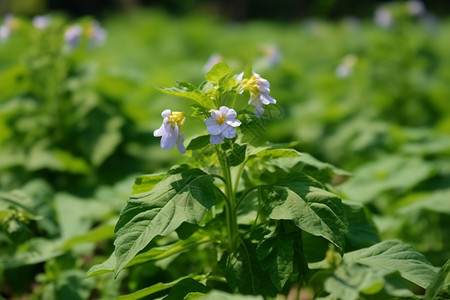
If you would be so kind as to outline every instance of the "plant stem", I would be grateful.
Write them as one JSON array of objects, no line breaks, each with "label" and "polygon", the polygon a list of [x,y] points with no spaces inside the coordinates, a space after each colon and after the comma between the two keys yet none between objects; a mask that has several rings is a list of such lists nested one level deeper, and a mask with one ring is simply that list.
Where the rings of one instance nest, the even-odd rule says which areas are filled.
[{"label": "plant stem", "polygon": [[229,238],[229,245],[231,253],[237,249],[238,241],[238,226],[237,221],[236,210],[235,195],[233,191],[232,181],[230,167],[228,163],[227,159],[224,153],[220,150],[220,146],[216,145],[216,150],[222,173],[224,179],[225,187],[225,194],[228,200],[226,203],[227,226]]}]

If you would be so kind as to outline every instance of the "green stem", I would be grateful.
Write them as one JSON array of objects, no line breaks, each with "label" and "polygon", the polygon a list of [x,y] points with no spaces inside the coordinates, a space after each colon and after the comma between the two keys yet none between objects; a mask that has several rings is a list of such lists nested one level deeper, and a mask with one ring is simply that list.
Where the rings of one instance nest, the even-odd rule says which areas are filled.
[{"label": "green stem", "polygon": [[228,200],[226,204],[227,224],[229,237],[229,241],[230,251],[232,252],[237,249],[238,241],[238,230],[235,201],[235,195],[233,191],[232,181],[230,167],[226,158],[226,157],[219,148],[220,146],[216,145],[216,150],[219,162],[221,167],[225,185],[225,195]]}]

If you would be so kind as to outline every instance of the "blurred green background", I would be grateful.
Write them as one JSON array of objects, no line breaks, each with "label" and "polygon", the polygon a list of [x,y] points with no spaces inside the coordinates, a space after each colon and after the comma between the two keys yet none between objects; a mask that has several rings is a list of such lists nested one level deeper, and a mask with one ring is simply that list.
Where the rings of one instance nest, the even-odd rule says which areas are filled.
[{"label": "blurred green background", "polygon": [[[160,126],[162,110],[167,108],[188,113],[184,131],[187,141],[206,132],[203,122],[191,116],[191,102],[157,92],[152,86],[173,86],[177,80],[200,84],[212,61],[224,60],[238,74],[249,64],[271,83],[271,95],[279,102],[267,109],[262,121],[266,127],[255,129],[254,144],[299,142],[295,148],[354,173],[350,178],[335,177],[335,188],[344,199],[363,202],[371,211],[382,239],[397,238],[411,244],[438,267],[450,257],[450,132],[450,38],[449,1],[418,2],[340,1],[130,1],[61,1],[3,0],[0,4],[0,15],[6,16],[0,22],[0,276],[1,295],[9,300],[24,296],[36,299],[111,299],[120,294],[131,292],[155,282],[173,280],[190,268],[189,257],[181,257],[166,264],[132,268],[115,282],[108,276],[84,280],[84,274],[89,267],[104,260],[112,251],[114,224],[129,195],[135,175],[164,171],[174,163],[189,161],[189,156],[161,149],[152,132]],[[39,24],[35,16],[47,16],[48,22]]]}]

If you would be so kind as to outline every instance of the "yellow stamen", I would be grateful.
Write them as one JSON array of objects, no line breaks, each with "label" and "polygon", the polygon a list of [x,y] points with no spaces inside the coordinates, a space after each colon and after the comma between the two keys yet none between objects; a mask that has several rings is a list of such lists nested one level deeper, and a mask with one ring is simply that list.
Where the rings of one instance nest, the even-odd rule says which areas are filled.
[{"label": "yellow stamen", "polygon": [[247,90],[252,94],[256,94],[260,93],[260,91],[257,84],[257,79],[253,74],[252,77],[249,79],[243,79],[241,83],[241,89],[246,90]]},{"label": "yellow stamen", "polygon": [[222,115],[216,120],[216,124],[222,124],[224,123],[226,119],[226,115]]},{"label": "yellow stamen", "polygon": [[184,122],[185,118],[185,114],[182,112],[172,112],[172,113],[168,118],[168,123],[170,123],[172,129],[175,129],[175,122],[178,126],[179,129]]}]

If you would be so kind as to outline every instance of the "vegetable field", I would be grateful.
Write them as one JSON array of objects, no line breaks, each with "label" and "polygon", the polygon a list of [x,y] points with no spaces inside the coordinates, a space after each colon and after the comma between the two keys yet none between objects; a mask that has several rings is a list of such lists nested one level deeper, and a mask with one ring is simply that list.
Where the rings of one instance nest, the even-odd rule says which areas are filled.
[{"label": "vegetable field", "polygon": [[12,14],[4,17],[0,24],[0,299],[101,299],[278,300],[335,299],[450,299],[450,20],[431,16],[418,0],[380,5],[372,19],[342,18],[338,20],[311,19],[286,22],[255,20],[239,22],[204,14],[176,16],[154,9],[111,15],[99,21],[91,17],[72,19],[56,12],[31,18]]}]

